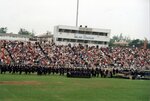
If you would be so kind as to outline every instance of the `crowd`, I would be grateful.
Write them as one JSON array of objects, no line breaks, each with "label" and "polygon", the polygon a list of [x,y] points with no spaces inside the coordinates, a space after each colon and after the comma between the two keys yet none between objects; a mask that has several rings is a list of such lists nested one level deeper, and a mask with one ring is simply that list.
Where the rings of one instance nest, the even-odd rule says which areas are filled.
[{"label": "crowd", "polygon": [[[3,41],[2,43],[2,47],[9,52],[11,56],[13,61],[14,61],[14,64],[32,65],[37,64],[43,65],[47,65],[48,63],[48,61],[45,56],[40,49],[37,43],[26,42],[14,41]],[[4,55],[4,53],[0,53],[3,55]]]},{"label": "crowd", "polygon": [[132,69],[137,70],[142,69],[146,70],[150,69],[150,49],[131,48],[119,47],[100,48],[94,46],[90,47],[86,45],[87,46],[84,46],[80,44],[76,46],[71,46],[70,44],[66,45],[57,45],[54,43],[45,43],[31,42],[11,41],[1,40],[0,43],[0,64],[3,65],[21,65],[21,67],[25,66],[25,67],[29,66],[30,67],[46,67],[55,68],[87,68],[93,70],[91,69],[101,68],[101,69],[105,68],[109,68],[114,69],[112,68],[123,69]]}]

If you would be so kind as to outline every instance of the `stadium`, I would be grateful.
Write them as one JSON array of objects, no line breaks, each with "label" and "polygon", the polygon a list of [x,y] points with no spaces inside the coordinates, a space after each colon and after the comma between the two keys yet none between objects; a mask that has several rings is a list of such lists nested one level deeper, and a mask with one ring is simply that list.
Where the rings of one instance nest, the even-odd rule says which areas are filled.
[{"label": "stadium", "polygon": [[[33,34],[34,31],[30,32],[26,30],[21,28],[18,34],[10,33],[7,32],[7,27],[0,27],[0,101],[93,101],[150,101],[150,44],[148,35],[144,40],[138,39],[134,39],[130,40],[126,37],[123,37],[121,33],[120,36],[111,37],[112,31],[113,29],[105,27],[106,28],[84,26],[82,25],[78,26],[78,18],[79,0],[77,0],[76,26],[70,25],[57,25],[53,26],[53,32],[48,31],[44,34],[36,35]],[[117,30],[121,29],[121,25]],[[36,25],[40,27],[40,24]],[[37,20],[36,16],[34,19]],[[42,26],[42,28],[46,26]]]},{"label": "stadium", "polygon": [[[57,100],[59,101],[64,99],[72,100],[74,93],[79,101],[83,98],[83,99],[89,101],[86,98],[87,95],[93,97],[89,100],[93,99],[104,98],[101,100],[110,100],[109,98],[105,97],[105,93],[109,93],[112,89],[114,94],[111,93],[111,101],[122,101],[123,95],[120,95],[120,91],[126,92],[121,87],[127,87],[124,89],[134,89],[131,91],[126,91],[127,95],[123,98],[130,97],[127,99],[135,101],[139,99],[138,94],[143,94],[143,89],[145,89],[145,95],[140,95],[141,97],[145,96],[145,98],[140,98],[141,100],[148,101],[149,97],[149,87],[150,81],[141,81],[150,79],[150,60],[150,49],[137,48],[117,47],[114,48],[110,47],[106,44],[102,45],[103,44],[93,43],[93,45],[87,43],[79,42],[77,40],[82,37],[75,37],[77,42],[70,43],[72,42],[59,42],[61,37],[62,41],[67,39],[63,34],[60,35],[56,32],[50,42],[45,42],[33,41],[29,39],[35,39],[38,37],[17,36],[10,34],[6,35],[5,39],[0,40],[0,56],[0,86],[1,92],[0,96],[3,101],[7,100],[12,99],[16,101],[22,100],[27,96],[27,100],[36,101],[44,99],[44,101],[51,100]],[[11,95],[10,97],[5,97],[8,96],[1,93],[6,93],[6,89],[17,96],[16,99]],[[68,40],[72,40],[72,37],[68,37],[71,33],[67,33],[67,34]],[[135,79],[140,81],[131,81],[131,79],[135,80]],[[93,42],[93,39],[90,39],[89,42]],[[120,96],[115,97],[114,93]],[[141,88],[136,88],[141,84]],[[132,92],[133,96],[128,96]],[[108,42],[109,37],[105,38]],[[115,83],[119,84],[117,87]],[[57,94],[50,94],[53,92]],[[40,97],[35,96],[39,94]],[[47,98],[40,98],[44,96]],[[102,35],[97,37],[103,37]],[[127,83],[130,86],[126,86]],[[28,93],[29,95],[23,95]],[[133,95],[133,90],[135,93]],[[71,93],[68,95],[69,91]],[[111,88],[116,87],[118,88]],[[51,97],[48,96],[49,94]]]}]

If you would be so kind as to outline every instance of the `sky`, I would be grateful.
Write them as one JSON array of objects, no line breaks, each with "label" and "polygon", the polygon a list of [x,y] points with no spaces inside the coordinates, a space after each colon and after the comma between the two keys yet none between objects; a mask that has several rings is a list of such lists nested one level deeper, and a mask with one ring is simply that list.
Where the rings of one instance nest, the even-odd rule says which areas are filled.
[{"label": "sky", "polygon": [[[93,28],[111,29],[111,37],[115,35],[119,35],[121,33],[125,36],[127,36],[133,39],[139,38],[142,39],[146,38],[150,40],[150,0],[79,0],[79,20],[78,25],[83,25],[83,26],[87,25],[88,27]],[[66,25],[75,26],[76,22],[76,14],[77,0],[0,0],[0,27],[6,27],[8,28],[8,32],[18,33],[18,32],[20,28],[24,28],[28,30],[28,31],[32,31],[33,30],[36,34],[37,35],[45,33],[49,31],[53,33],[54,27],[54,26],[59,25]]]}]

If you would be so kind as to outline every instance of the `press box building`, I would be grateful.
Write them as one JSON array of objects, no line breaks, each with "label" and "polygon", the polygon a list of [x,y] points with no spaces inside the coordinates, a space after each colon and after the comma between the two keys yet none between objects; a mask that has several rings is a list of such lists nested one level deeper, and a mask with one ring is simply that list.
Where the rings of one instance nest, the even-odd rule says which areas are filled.
[{"label": "press box building", "polygon": [[72,26],[59,25],[54,27],[54,31],[53,42],[54,40],[55,44],[60,45],[69,45],[67,44],[75,45],[80,44],[78,43],[85,45],[91,46],[108,47],[108,45],[110,38],[110,31],[112,30],[108,29],[104,29],[92,28],[87,28],[87,26],[83,27],[82,26],[78,27]]}]

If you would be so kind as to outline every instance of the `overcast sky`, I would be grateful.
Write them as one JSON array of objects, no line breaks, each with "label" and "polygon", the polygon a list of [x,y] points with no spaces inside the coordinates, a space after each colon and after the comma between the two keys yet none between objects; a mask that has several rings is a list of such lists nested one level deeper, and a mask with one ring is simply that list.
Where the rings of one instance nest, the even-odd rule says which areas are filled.
[{"label": "overcast sky", "polygon": [[[150,38],[150,0],[80,0],[79,11],[79,25],[87,25],[88,27],[97,28],[102,28],[111,29],[111,36],[123,33],[123,35],[130,36],[133,40],[133,38],[137,38],[144,39],[146,36],[149,40]],[[19,28],[24,28],[30,31],[34,30],[37,34],[41,34],[47,32],[45,31],[49,31],[53,32],[53,27],[56,25],[68,25],[75,26],[76,12],[76,0],[0,0],[0,27],[8,27],[8,32],[12,32],[17,33],[19,30]]]}]

